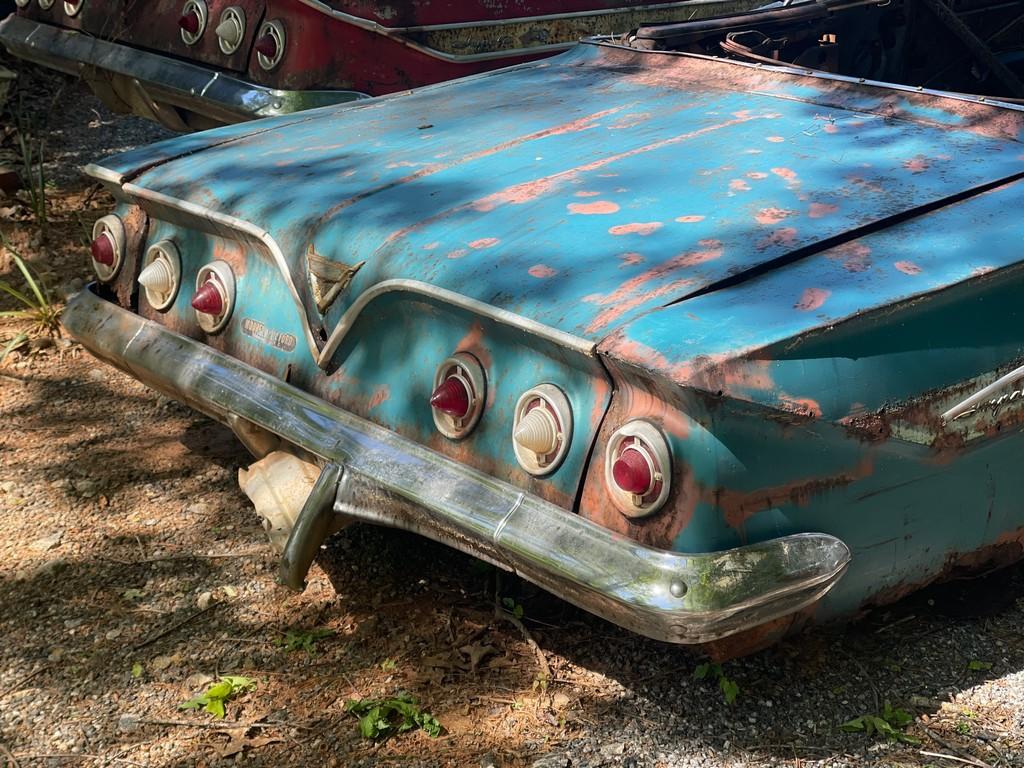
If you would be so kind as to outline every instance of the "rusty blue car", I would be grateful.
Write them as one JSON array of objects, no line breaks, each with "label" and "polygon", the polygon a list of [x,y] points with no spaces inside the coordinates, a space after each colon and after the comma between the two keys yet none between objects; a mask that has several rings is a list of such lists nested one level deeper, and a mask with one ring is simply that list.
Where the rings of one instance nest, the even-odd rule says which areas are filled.
[{"label": "rusty blue car", "polygon": [[1024,474],[1019,470],[1024,412],[1024,98],[1020,2],[818,0],[696,21],[657,24],[583,42],[559,56],[414,91],[178,137],[86,168],[118,201],[94,227],[91,257],[97,280],[68,304],[64,325],[92,354],[231,427],[256,460],[241,478],[280,553],[280,581],[298,590],[325,537],[352,521],[409,529],[512,571],[579,606],[642,635],[726,655],[748,652],[802,627],[890,602],[927,583],[1015,562],[1024,552]]}]

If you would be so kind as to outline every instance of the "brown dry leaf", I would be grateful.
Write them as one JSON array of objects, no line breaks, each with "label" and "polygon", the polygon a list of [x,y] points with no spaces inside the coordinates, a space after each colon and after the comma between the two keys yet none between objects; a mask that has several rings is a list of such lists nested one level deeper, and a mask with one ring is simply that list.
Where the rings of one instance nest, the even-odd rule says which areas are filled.
[{"label": "brown dry leaf", "polygon": [[248,737],[245,731],[238,729],[231,732],[229,740],[227,744],[217,750],[220,757],[225,758],[232,757],[247,749],[255,749],[269,744],[282,742],[284,739],[280,737],[267,735]]},{"label": "brown dry leaf", "polygon": [[490,645],[482,645],[477,642],[472,644],[463,646],[459,648],[459,652],[469,657],[470,671],[476,671],[479,665],[486,657],[497,653],[497,649]]}]

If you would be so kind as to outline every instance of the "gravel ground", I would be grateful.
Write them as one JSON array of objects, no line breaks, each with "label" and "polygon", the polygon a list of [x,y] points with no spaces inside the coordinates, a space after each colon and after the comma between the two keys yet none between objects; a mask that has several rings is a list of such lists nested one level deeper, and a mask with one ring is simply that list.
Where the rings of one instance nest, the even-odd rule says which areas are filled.
[{"label": "gravel ground", "polygon": [[[274,559],[235,477],[247,460],[228,431],[92,359],[71,342],[40,340],[8,359],[0,374],[0,707],[0,766],[200,766],[236,763],[257,766],[685,766],[1024,765],[1024,567],[927,591],[851,625],[818,629],[721,669],[740,688],[735,702],[726,703],[714,673],[696,680],[699,661],[682,650],[631,635],[455,552],[403,533],[355,527],[338,535],[301,596],[274,585]],[[3,201],[2,234],[56,285],[71,289],[87,277],[81,228],[106,211],[111,201],[85,187],[70,166],[167,134],[139,120],[112,116],[72,82],[53,100],[59,81],[26,70],[21,76],[26,108],[46,134],[52,164],[49,220],[45,236],[17,200]],[[438,739],[416,730],[379,743],[362,740],[345,700],[393,696],[406,690],[446,728]],[[178,706],[224,674],[248,676],[256,686],[228,702],[225,720]],[[882,712],[887,703],[912,717],[899,741],[840,730],[845,720]],[[494,610],[501,597],[523,606],[523,622],[550,671],[517,627]],[[16,280],[6,253],[0,279]],[[0,323],[0,344],[19,328]]]}]

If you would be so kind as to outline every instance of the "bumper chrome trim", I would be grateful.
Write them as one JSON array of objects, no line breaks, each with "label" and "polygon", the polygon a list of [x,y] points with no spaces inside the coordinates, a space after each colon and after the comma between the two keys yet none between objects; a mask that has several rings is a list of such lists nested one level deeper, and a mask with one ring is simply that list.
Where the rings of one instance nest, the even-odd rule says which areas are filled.
[{"label": "bumper chrome trim", "polygon": [[686,554],[645,547],[500,480],[459,463],[289,385],[238,360],[105,301],[86,288],[69,302],[62,319],[67,330],[96,356],[223,422],[239,416],[342,468],[353,477],[354,486],[400,502],[395,509],[358,503],[368,495],[354,493],[343,509],[346,516],[416,530],[509,568],[570,602],[640,634],[674,643],[697,643],[715,640],[790,614],[819,600],[841,577],[850,561],[850,549],[836,537],[818,533],[796,534],[721,552]]},{"label": "bumper chrome trim", "polygon": [[[230,123],[288,113],[365,98],[365,93],[338,90],[294,91],[272,89],[199,65],[96,38],[79,32],[41,23],[12,14],[0,24],[0,41],[13,55],[66,73],[83,77],[101,97],[114,93],[123,102],[122,106],[167,124],[167,116],[157,105],[169,105],[190,111],[217,122]],[[97,88],[98,77],[107,87]],[[188,128],[168,125],[179,130]]]}]

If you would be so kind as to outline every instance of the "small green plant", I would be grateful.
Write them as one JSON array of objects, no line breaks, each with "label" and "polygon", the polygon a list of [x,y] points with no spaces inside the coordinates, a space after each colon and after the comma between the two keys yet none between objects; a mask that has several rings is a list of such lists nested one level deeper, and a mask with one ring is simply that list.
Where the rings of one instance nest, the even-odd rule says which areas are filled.
[{"label": "small green plant", "polygon": [[144,669],[142,664],[138,662],[134,662],[131,668],[131,676],[136,679],[141,677],[143,673]]},{"label": "small green plant", "polygon": [[394,697],[375,700],[368,699],[348,700],[345,705],[346,712],[358,717],[360,733],[363,738],[376,740],[385,738],[419,728],[432,737],[438,737],[444,728],[434,716],[421,710],[417,703],[409,694],[401,693]]},{"label": "small green plant", "polygon": [[257,683],[249,678],[241,676],[221,676],[217,682],[212,685],[202,694],[186,701],[179,705],[179,709],[185,710],[202,708],[220,720],[225,717],[225,706],[227,702],[239,694],[255,689]]},{"label": "small green plant", "polygon": [[845,732],[861,732],[870,737],[875,733],[887,739],[908,744],[921,744],[920,740],[903,732],[906,726],[913,721],[913,717],[903,709],[893,708],[887,700],[880,714],[866,714],[846,722],[839,727]]},{"label": "small green plant", "polygon": [[524,609],[522,605],[510,597],[504,597],[501,601],[503,607],[513,616],[517,619],[522,619],[524,615]]},{"label": "small green plant", "polygon": [[282,647],[289,652],[303,650],[309,655],[314,655],[316,645],[319,641],[334,635],[335,631],[324,628],[319,628],[310,630],[289,630],[285,632],[283,637],[279,637],[274,640],[275,644]]},{"label": "small green plant", "polygon": [[35,131],[31,121],[23,116],[27,114],[18,106],[16,121],[18,125],[17,137],[21,158],[24,180],[29,196],[29,204],[41,232],[45,233],[47,225],[47,200],[44,162],[45,140],[41,137],[37,140],[33,138]]},{"label": "small green plant", "polygon": [[971,731],[970,723],[965,720],[958,720],[955,725],[955,728],[958,733],[962,735],[970,735]]},{"label": "small green plant", "polygon": [[6,293],[22,305],[22,309],[0,311],[0,317],[30,322],[31,326],[29,330],[20,332],[7,342],[0,354],[0,364],[13,351],[28,341],[30,335],[44,333],[51,336],[60,336],[60,307],[54,303],[47,287],[41,277],[31,268],[27,262],[4,241],[0,240],[0,245],[6,247],[21,274],[27,290],[21,290],[6,281],[0,280],[0,292]]},{"label": "small green plant", "polygon": [[702,680],[710,678],[717,680],[721,691],[727,704],[732,705],[735,701],[740,692],[738,684],[724,674],[721,664],[706,662],[697,666],[693,673],[693,677],[698,680]]},{"label": "small green plant", "polygon": [[968,664],[968,670],[975,672],[982,672],[991,670],[993,666],[992,662],[987,662],[979,660],[971,660]]},{"label": "small green plant", "polygon": [[391,672],[395,671],[397,667],[397,663],[395,659],[389,657],[380,663],[380,667],[383,672]]}]

